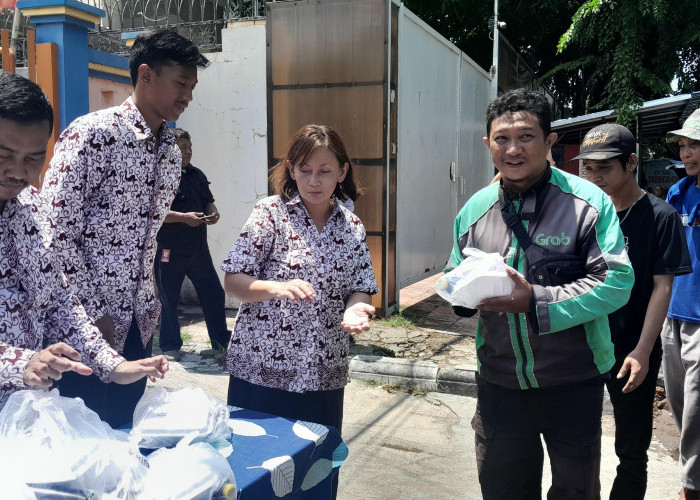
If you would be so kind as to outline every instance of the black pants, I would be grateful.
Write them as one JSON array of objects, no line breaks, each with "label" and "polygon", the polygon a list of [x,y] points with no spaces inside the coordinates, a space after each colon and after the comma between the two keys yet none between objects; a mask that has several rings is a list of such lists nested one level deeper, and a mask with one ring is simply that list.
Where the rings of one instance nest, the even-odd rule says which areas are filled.
[{"label": "black pants", "polygon": [[651,360],[648,373],[642,384],[630,393],[622,393],[622,389],[627,381],[628,377],[619,380],[615,378],[622,365],[623,359],[619,359],[611,371],[612,377],[606,384],[614,410],[615,428],[615,451],[620,461],[610,495],[610,500],[643,500],[647,485],[647,452],[651,441],[653,429],[653,405],[661,360],[661,356]]},{"label": "black pants", "polygon": [[477,465],[482,494],[485,500],[541,499],[542,470],[544,457],[541,438],[545,440],[552,470],[552,485],[547,495],[548,500],[600,499],[600,480],[601,426],[603,391],[603,379],[546,389],[515,390],[505,389],[477,378],[478,396],[476,413],[472,422],[475,432]]},{"label": "black pants", "polygon": [[[107,422],[113,428],[121,427],[132,422],[134,409],[145,390],[147,379],[145,378],[131,384],[123,385],[102,382],[96,375],[84,376],[71,372],[65,372],[57,384],[61,396],[72,397],[80,397],[88,407],[97,413],[103,421]],[[131,361],[151,356],[152,348],[152,340],[144,347],[141,340],[141,335],[136,320],[132,320],[122,355],[126,360]]]},{"label": "black pants", "polygon": [[[231,376],[229,382],[227,404],[291,419],[296,419],[335,427],[340,434],[342,429],[344,389],[340,389],[328,391],[311,391],[303,393],[298,393],[256,385],[235,377]],[[337,498],[338,480],[338,474],[332,478],[332,499]]]},{"label": "black pants", "polygon": [[162,306],[159,343],[162,351],[179,350],[183,344],[180,334],[180,328],[178,314],[178,304],[182,286],[185,276],[190,278],[197,294],[204,316],[210,340],[226,347],[230,338],[230,332],[227,328],[225,312],[225,294],[215,269],[209,252],[193,255],[180,255],[176,249],[170,249],[169,262],[161,262],[162,249],[159,248],[156,257],[156,281]]}]

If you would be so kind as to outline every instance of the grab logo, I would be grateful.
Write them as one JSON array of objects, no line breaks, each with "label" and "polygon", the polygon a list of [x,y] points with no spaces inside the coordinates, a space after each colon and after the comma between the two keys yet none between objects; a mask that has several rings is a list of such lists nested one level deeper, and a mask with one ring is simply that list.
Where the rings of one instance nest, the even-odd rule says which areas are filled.
[{"label": "grab logo", "polygon": [[553,236],[548,236],[543,233],[536,235],[535,239],[535,243],[541,246],[556,246],[569,245],[572,239],[563,232],[562,231],[561,236],[551,235]]}]

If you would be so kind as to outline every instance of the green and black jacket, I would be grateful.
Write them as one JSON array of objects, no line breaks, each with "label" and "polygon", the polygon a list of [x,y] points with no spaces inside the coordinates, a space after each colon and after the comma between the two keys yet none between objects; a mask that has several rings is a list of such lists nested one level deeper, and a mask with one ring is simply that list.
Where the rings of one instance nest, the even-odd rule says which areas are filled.
[{"label": "green and black jacket", "polygon": [[[585,276],[563,286],[542,286],[529,279],[533,287],[533,311],[529,314],[480,312],[476,337],[479,374],[486,381],[511,389],[543,388],[590,380],[608,372],[615,362],[607,315],[627,303],[634,280],[634,276],[614,206],[605,193],[590,182],[556,169],[548,167],[541,181],[529,191],[516,196],[513,201],[532,241],[536,244],[555,251],[579,256],[585,264]],[[454,228],[454,246],[450,259],[450,266],[457,266],[463,259],[462,249],[468,247],[502,255],[506,263],[526,276],[529,263],[513,232],[504,222],[498,201],[499,184],[492,184],[478,192],[466,203],[456,218]]]}]

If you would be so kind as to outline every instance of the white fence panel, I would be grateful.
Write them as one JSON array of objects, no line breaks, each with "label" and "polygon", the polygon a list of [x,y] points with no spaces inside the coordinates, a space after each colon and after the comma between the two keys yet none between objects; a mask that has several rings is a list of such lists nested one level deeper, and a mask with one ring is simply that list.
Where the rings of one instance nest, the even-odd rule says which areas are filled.
[{"label": "white fence panel", "polygon": [[489,76],[454,46],[406,9],[402,7],[399,21],[398,108],[397,237],[398,281],[401,288],[443,269],[452,247],[452,227],[455,216],[468,197],[488,182],[492,170],[487,148],[480,142],[485,130],[484,117],[488,102]]},{"label": "white fence panel", "polygon": [[462,53],[461,64],[460,97],[460,127],[458,173],[458,200],[456,211],[458,212],[470,197],[480,189],[489,183],[493,177],[494,170],[489,151],[482,139],[486,134],[486,108],[491,99],[491,80],[488,74],[467,56]]}]

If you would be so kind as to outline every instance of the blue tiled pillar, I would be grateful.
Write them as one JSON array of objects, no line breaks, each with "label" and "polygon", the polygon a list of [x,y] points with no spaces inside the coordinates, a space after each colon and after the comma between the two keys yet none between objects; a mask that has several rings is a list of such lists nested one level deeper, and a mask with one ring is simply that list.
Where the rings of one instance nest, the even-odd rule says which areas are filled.
[{"label": "blue tiled pillar", "polygon": [[58,48],[58,67],[60,111],[60,130],[65,129],[69,123],[76,118],[89,112],[88,47],[88,30],[94,28],[105,14],[103,10],[75,0],[19,0],[17,6],[36,28],[36,43],[55,43]]}]

